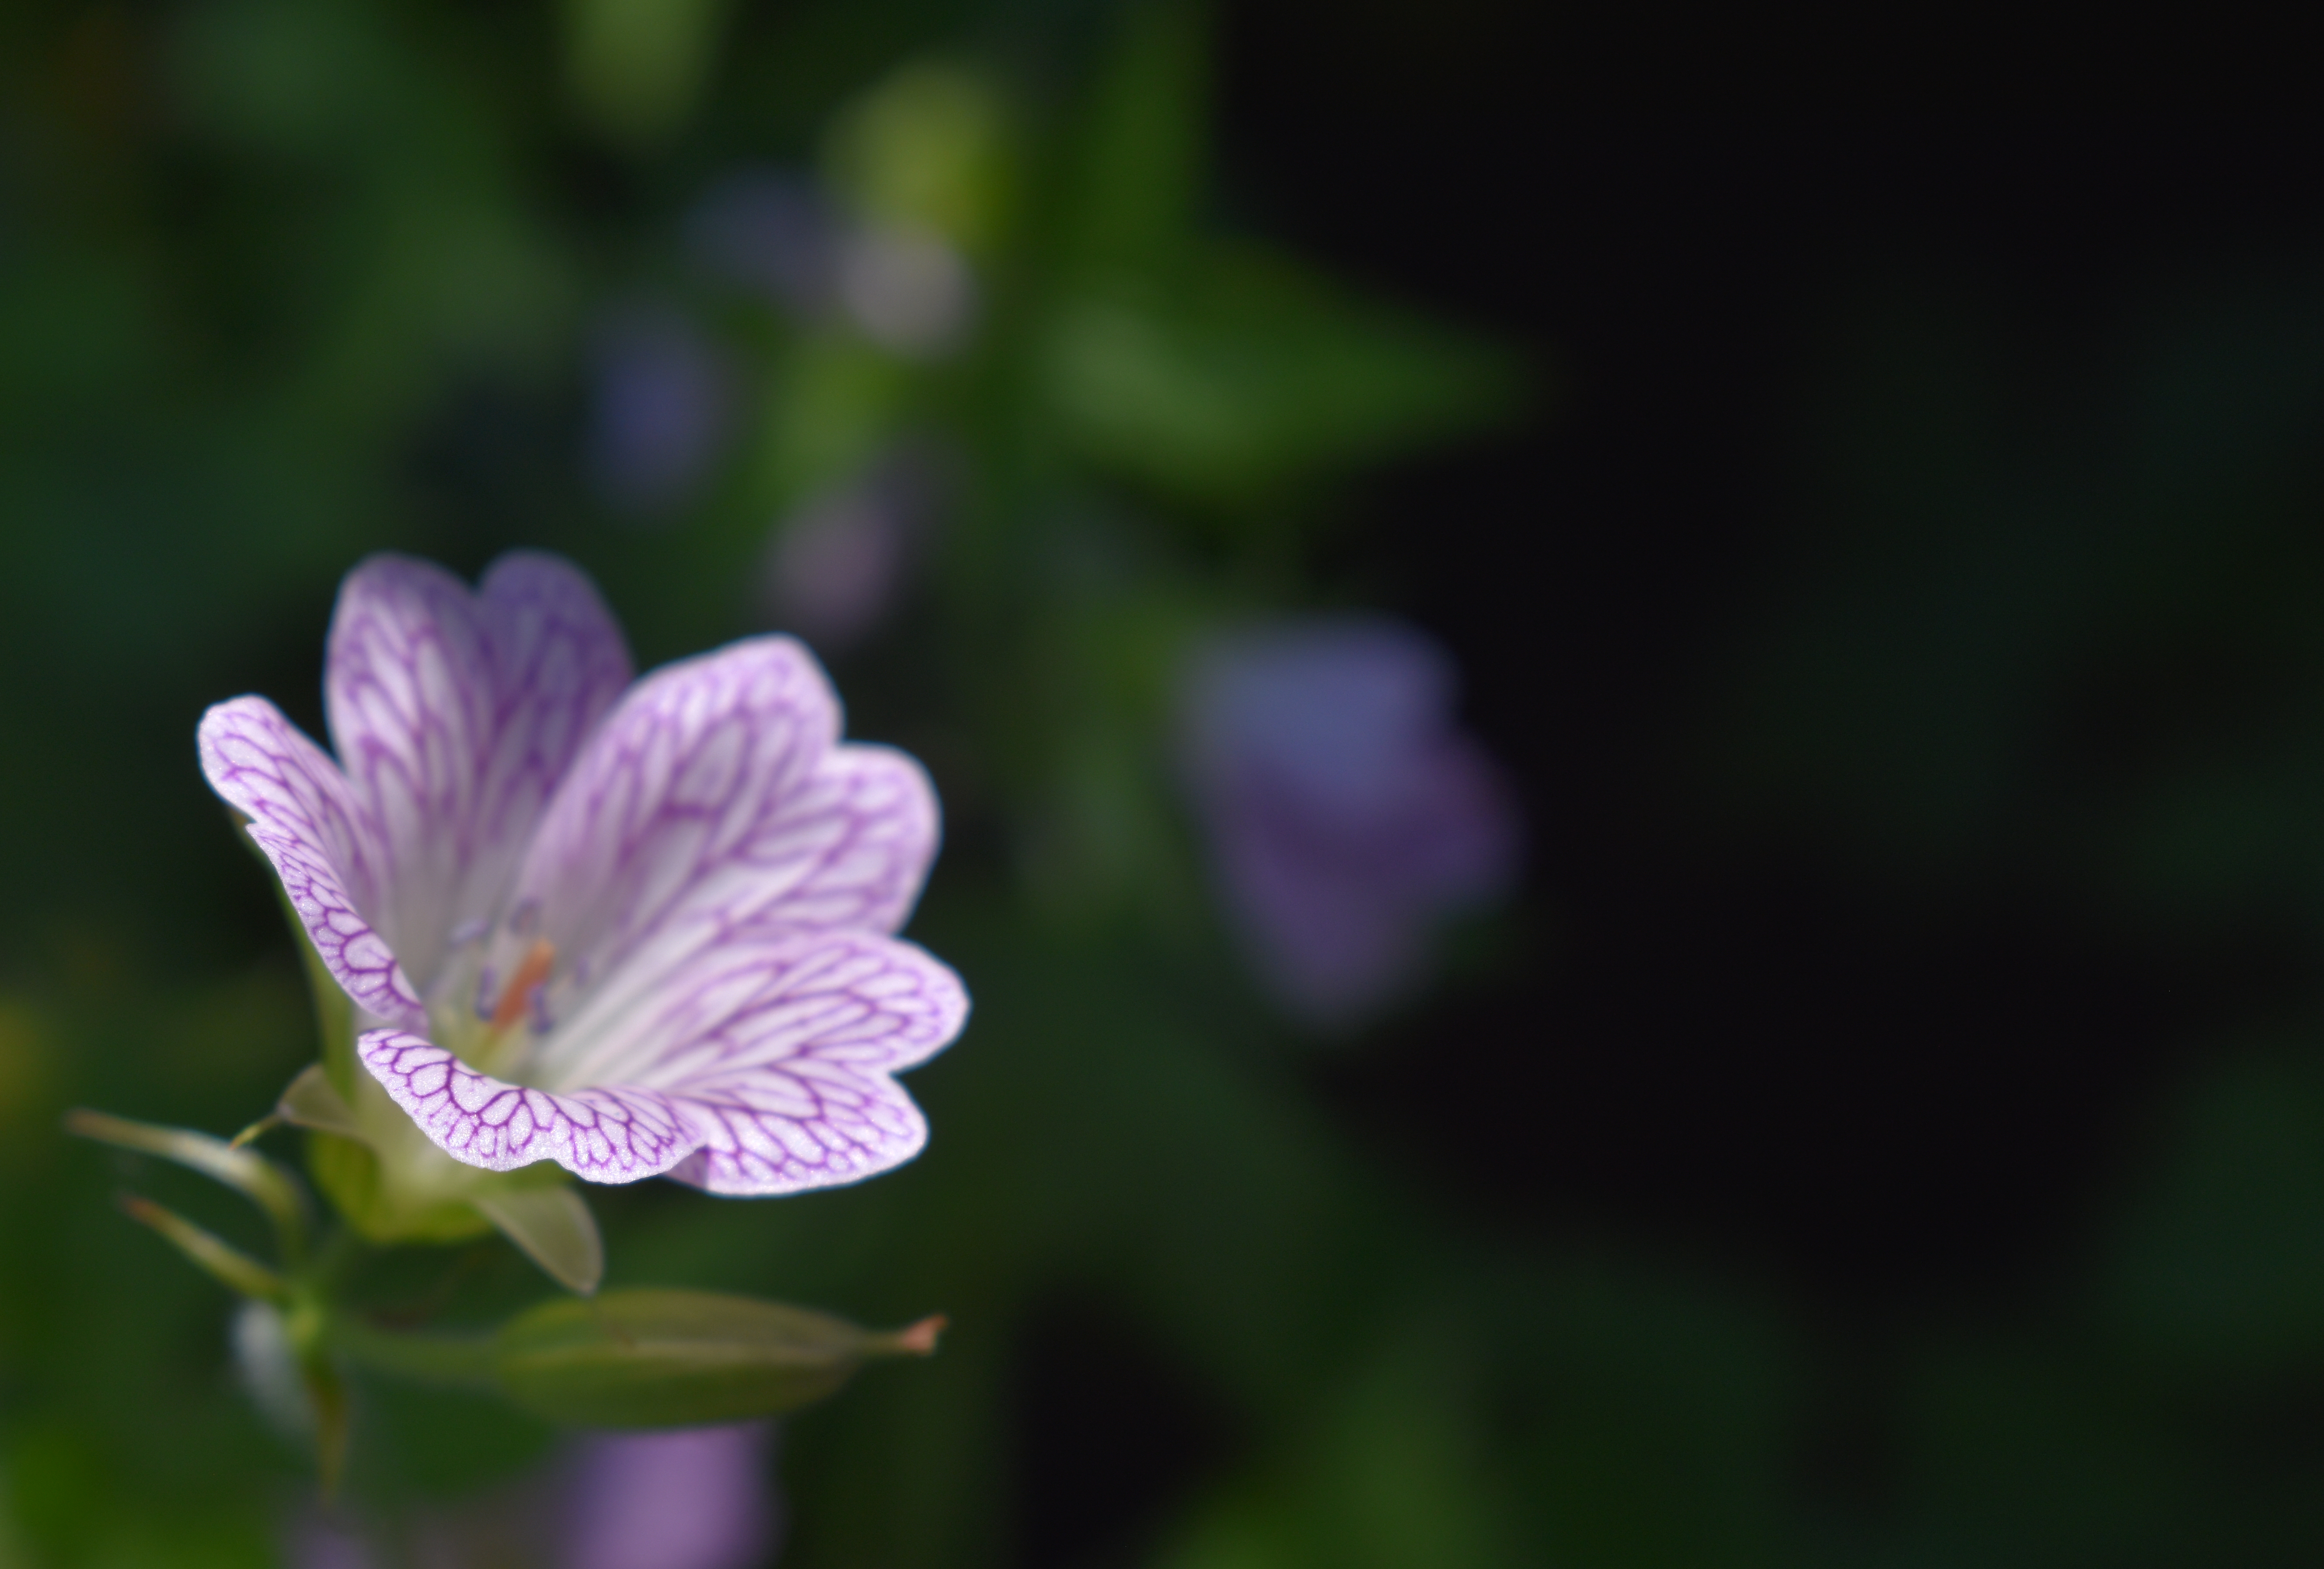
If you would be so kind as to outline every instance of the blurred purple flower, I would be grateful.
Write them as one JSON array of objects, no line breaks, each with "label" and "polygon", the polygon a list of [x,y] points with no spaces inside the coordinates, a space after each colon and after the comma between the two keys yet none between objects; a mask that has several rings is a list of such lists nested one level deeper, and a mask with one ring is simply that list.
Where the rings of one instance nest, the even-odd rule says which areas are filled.
[{"label": "blurred purple flower", "polygon": [[1322,1027],[1351,1024],[1418,983],[1426,968],[1429,928],[1439,917],[1505,891],[1515,875],[1522,831],[1510,793],[1497,766],[1453,722],[1457,677],[1451,656],[1421,631],[1388,619],[1351,617],[1288,623],[1222,637],[1198,651],[1187,668],[1183,703],[1185,764],[1227,904],[1266,984],[1295,1016]]},{"label": "blurred purple flower", "polygon": [[685,224],[687,248],[712,274],[761,293],[782,309],[815,315],[829,308],[835,294],[841,219],[817,185],[805,175],[769,169],[752,169],[731,174],[714,183],[687,215]]},{"label": "blurred purple flower", "polygon": [[286,1558],[299,1569],[368,1569],[392,1561],[421,1569],[753,1569],[770,1561],[782,1532],[780,1497],[771,1481],[772,1426],[752,1424],[641,1433],[593,1433],[581,1437],[549,1466],[456,1507],[415,1513],[401,1522],[401,1551],[383,1552],[377,1535],[349,1516],[307,1511],[293,1518]]},{"label": "blurred purple flower", "polygon": [[764,1423],[648,1433],[593,1435],[582,1441],[567,1477],[565,1544],[558,1569],[748,1569],[765,1561],[776,1543],[780,1523],[767,1484],[770,1431]]},{"label": "blurred purple flower", "polygon": [[893,607],[937,499],[941,478],[933,455],[908,446],[893,448],[845,485],[816,499],[779,525],[769,543],[761,573],[763,610],[770,624],[796,632],[823,651],[840,651],[859,642],[877,627]]},{"label": "blurred purple flower", "polygon": [[687,502],[708,475],[727,431],[733,392],[728,374],[713,346],[679,313],[661,307],[632,307],[611,315],[595,335],[586,457],[591,479],[610,506],[641,516],[666,512]]},{"label": "blurred purple flower", "polygon": [[839,310],[866,337],[899,355],[938,355],[957,346],[972,323],[975,307],[974,281],[964,257],[942,236],[921,230],[863,223],[844,214],[808,177],[773,170],[752,170],[732,174],[711,186],[685,222],[688,249],[709,272],[761,294],[782,309],[814,318]]},{"label": "blurred purple flower", "polygon": [[283,1557],[295,1569],[374,1569],[381,1560],[364,1536],[346,1518],[308,1511],[293,1519]]}]

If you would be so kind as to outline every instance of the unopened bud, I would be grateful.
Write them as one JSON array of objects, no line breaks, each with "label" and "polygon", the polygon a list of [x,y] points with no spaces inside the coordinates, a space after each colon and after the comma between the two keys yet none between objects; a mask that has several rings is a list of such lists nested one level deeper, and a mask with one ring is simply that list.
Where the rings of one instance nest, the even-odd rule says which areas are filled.
[{"label": "unopened bud", "polygon": [[828,1315],[739,1297],[677,1290],[633,1289],[607,1292],[588,1302],[560,1298],[511,1320],[494,1338],[493,1354],[496,1380],[513,1401],[553,1421],[615,1427],[673,1426],[735,1421],[784,1413],[834,1393],[867,1361],[890,1356],[930,1354],[944,1321],[933,1317],[898,1333],[874,1333]]}]

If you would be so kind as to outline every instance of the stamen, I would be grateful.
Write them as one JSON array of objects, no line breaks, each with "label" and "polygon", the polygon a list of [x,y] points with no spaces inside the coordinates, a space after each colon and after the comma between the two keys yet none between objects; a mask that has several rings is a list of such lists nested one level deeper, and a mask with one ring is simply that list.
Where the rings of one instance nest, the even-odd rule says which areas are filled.
[{"label": "stamen", "polygon": [[490,1028],[494,1036],[505,1031],[526,1015],[536,992],[547,981],[555,963],[555,948],[546,937],[534,940],[503,992],[492,1017]]}]

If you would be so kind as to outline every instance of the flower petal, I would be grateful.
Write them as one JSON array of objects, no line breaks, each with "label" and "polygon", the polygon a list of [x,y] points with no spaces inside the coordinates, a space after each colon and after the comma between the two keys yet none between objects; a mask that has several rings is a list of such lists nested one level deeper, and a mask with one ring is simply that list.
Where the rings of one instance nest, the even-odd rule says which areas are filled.
[{"label": "flower petal", "polygon": [[639,1079],[661,1090],[686,1117],[702,1148],[669,1172],[673,1177],[722,1195],[764,1195],[849,1184],[911,1160],[927,1142],[926,1120],[892,1075],[944,1049],[964,1027],[969,1002],[955,974],[915,945],[869,934],[829,934],[797,938],[754,951],[722,951],[705,955],[689,973],[689,1000],[655,1031],[660,1057]]},{"label": "flower petal", "polygon": [[211,707],[200,722],[197,740],[205,774],[217,793],[250,818],[248,832],[278,872],[286,896],[326,965],[359,1007],[385,1020],[415,1025],[423,1018],[420,999],[373,919],[380,905],[383,854],[337,765],[270,702],[246,696]]},{"label": "flower petal", "polygon": [[379,1029],[360,1036],[356,1054],[393,1100],[442,1150],[467,1164],[502,1172],[550,1158],[584,1180],[622,1184],[660,1174],[691,1152],[698,1144],[667,1098],[653,1090],[627,1085],[557,1093],[513,1084],[475,1071],[422,1037],[397,1029]]},{"label": "flower petal", "polygon": [[355,798],[373,820],[389,862],[380,926],[420,986],[428,986],[459,924],[495,915],[534,826],[585,739],[631,680],[632,666],[619,630],[586,577],[560,558],[518,552],[497,560],[476,591],[430,562],[377,555],[360,564],[343,584],[330,633],[325,692],[330,729]]},{"label": "flower petal", "polygon": [[[814,657],[791,638],[767,636],[664,669],[638,684],[592,738],[543,819],[518,880],[515,909],[522,924],[535,913],[573,987],[585,993],[600,982],[629,990],[655,985],[706,946],[746,930],[763,933],[840,928],[893,931],[910,912],[939,834],[935,793],[916,761],[886,748],[838,744],[839,705]],[[532,927],[501,937],[498,972],[506,974]]]},{"label": "flower petal", "polygon": [[549,1086],[520,1085],[470,1069],[448,1051],[409,1032],[383,1029],[362,1036],[357,1054],[396,1102],[444,1151],[467,1163],[502,1171],[549,1158],[586,1180],[620,1183],[661,1173],[723,1195],[771,1195],[852,1183],[908,1161],[926,1144],[926,1121],[891,1075],[934,1056],[960,1032],[969,1004],[955,974],[917,946],[870,933],[833,933],[741,941],[700,954],[658,999],[659,1008],[604,1049],[588,1083],[567,1077]]}]

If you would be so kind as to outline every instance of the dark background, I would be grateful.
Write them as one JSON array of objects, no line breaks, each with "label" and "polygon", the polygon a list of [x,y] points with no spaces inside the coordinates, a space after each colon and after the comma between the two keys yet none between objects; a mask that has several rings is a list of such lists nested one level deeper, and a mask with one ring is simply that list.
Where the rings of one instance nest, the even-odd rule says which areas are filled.
[{"label": "dark background", "polygon": [[[1534,349],[1555,378],[1540,419],[1500,443],[1388,476],[1359,503],[1370,524],[1356,566],[1462,653],[1475,724],[1520,773],[1535,820],[1551,826],[1531,879],[1548,919],[1545,969],[1333,1083],[1355,1116],[1407,1115],[1412,1078],[1391,1065],[1487,1041],[1489,1138],[1449,1138],[1438,1153],[1479,1203],[1509,1204],[1540,1224],[1637,1223],[1775,1266],[1859,1312],[1910,1297],[2024,1292],[2061,1268],[2204,1020],[2286,1009],[2310,978],[2299,929],[2260,916],[2177,943],[2107,928],[2052,862],[1973,860],[1909,880],[1827,824],[1720,811],[1715,734],[1740,660],[1825,531],[1879,526],[1831,512],[1814,428],[1872,295],[1937,300],[2014,341],[2031,428],[2103,387],[2126,325],[2175,295],[2313,268],[2315,148],[2301,137],[2173,127],[2139,117],[1752,115],[1612,92],[1560,49],[1573,38],[1545,18],[1472,6],[1420,21],[1371,6],[1334,24],[1293,5],[1239,8],[1225,28],[1224,139],[1237,197],[1277,231],[1353,274]],[[2044,739],[2046,769],[2083,781],[2106,774],[2152,714],[2114,713]]]},{"label": "dark background", "polygon": [[[1523,392],[1350,460],[1316,458],[1260,501],[1077,452],[1037,483],[992,458],[1022,324],[1088,283],[1055,261],[1082,102],[1137,5],[741,5],[690,120],[631,144],[561,96],[557,7],[346,5],[320,34],[263,5],[43,5],[0,23],[0,1564],[281,1562],[309,1497],[303,1457],[251,1415],[220,1352],[224,1297],[110,1212],[115,1186],[153,1191],[246,1241],[231,1213],[52,1131],[74,1103],[220,1131],[240,1125],[313,1050],[274,902],[202,792],[187,740],[205,703],[259,689],[309,726],[332,585],[367,549],[410,549],[471,574],[511,545],[562,549],[598,576],[647,667],[761,627],[739,589],[776,509],[742,457],[682,516],[623,518],[585,483],[593,321],[641,291],[676,302],[772,385],[802,342],[688,280],[672,235],[709,181],[744,163],[812,169],[823,129],[910,59],[969,60],[1019,106],[1031,218],[986,267],[1000,324],[957,363],[916,368],[906,417],[958,436],[1000,583],[932,566],[880,641],[831,660],[855,728],[930,761],[951,837],[914,936],[961,967],[979,1001],[971,1036],[911,1082],[938,1132],[928,1159],[877,1185],[779,1205],[714,1205],[663,1186],[597,1195],[617,1279],[764,1292],[887,1324],[945,1306],[957,1325],[940,1359],[878,1375],[784,1432],[792,1564],[1231,1566],[2310,1563],[2324,1536],[2324,1085],[2316,962],[2324,910],[2324,159],[2285,130],[1886,103],[1803,102],[1790,39],[1592,23],[1490,4],[1222,5],[1178,101],[1214,138],[1187,229],[1243,236],[1504,356]],[[1352,604],[1411,616],[1458,656],[1468,724],[1514,776],[1531,840],[1521,891],[1448,935],[1443,980],[1349,1038],[1314,1038],[1272,1015],[1215,928],[1161,746],[1147,649],[1121,631]],[[491,1500],[564,1440],[494,1411],[367,1389],[352,1506],[375,1525]],[[1117,761],[1130,848],[1028,872],[1084,747]],[[186,39],[291,60],[330,91],[242,113]],[[1088,513],[1137,544],[1123,582],[1077,587],[1046,552]],[[507,247],[438,269],[424,239],[501,223],[549,261],[463,292]],[[468,1255],[477,1318],[539,1290],[519,1260]],[[416,1294],[432,1254],[383,1261],[380,1291]]]}]

